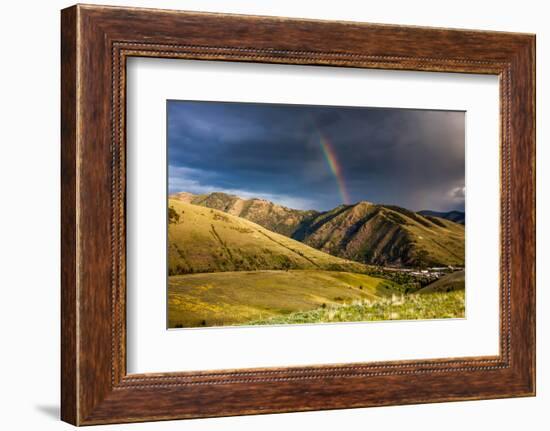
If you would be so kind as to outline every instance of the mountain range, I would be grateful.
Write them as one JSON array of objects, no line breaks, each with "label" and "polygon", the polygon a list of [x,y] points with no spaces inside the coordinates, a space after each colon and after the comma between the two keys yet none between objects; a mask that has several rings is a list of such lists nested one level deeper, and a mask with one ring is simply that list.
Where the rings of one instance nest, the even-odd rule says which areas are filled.
[{"label": "mountain range", "polygon": [[[219,192],[207,194],[194,194],[183,192],[171,195],[169,203],[171,207],[182,205],[181,211],[192,211],[196,206],[214,209],[220,218],[218,211],[228,214],[232,223],[241,220],[250,222],[268,230],[256,236],[255,241],[260,237],[277,235],[278,242],[282,242],[282,238],[293,240],[291,247],[298,248],[297,244],[310,250],[318,250],[328,255],[350,261],[368,264],[410,267],[441,266],[464,266],[464,246],[465,236],[464,225],[442,216],[434,215],[425,211],[417,213],[397,206],[376,204],[364,201],[349,205],[341,205],[329,211],[301,210],[288,208],[263,199],[244,199],[237,196]],[[207,221],[200,222],[207,227],[205,237],[210,240],[214,234]],[[254,231],[250,226],[240,227]]]},{"label": "mountain range", "polygon": [[461,211],[457,211],[441,212],[429,210],[423,210],[418,212],[419,214],[424,216],[428,218],[433,217],[443,218],[452,221],[456,223],[465,224],[465,213]]}]

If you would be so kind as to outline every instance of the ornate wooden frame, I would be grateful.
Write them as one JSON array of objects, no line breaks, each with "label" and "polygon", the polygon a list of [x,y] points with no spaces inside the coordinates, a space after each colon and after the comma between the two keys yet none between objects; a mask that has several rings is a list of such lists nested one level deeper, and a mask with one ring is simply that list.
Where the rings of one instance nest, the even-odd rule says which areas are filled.
[{"label": "ornate wooden frame", "polygon": [[[375,406],[535,395],[535,35],[382,25],[110,7],[76,5],[62,11],[62,95],[62,380],[61,419],[76,425]],[[320,366],[128,375],[125,366],[125,90],[126,58],[136,56],[193,59],[492,74],[500,76],[501,136],[501,339],[499,356]]]}]

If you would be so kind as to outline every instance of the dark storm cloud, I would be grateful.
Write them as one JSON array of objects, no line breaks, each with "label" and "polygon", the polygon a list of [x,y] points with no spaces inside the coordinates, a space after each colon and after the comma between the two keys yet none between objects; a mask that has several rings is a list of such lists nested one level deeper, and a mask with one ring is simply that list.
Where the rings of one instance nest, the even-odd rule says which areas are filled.
[{"label": "dark storm cloud", "polygon": [[443,211],[464,208],[464,112],[260,104],[168,101],[169,192],[186,191],[197,193],[223,191],[247,197],[262,197],[290,207],[328,209],[341,204],[345,196],[326,159],[320,141],[329,142],[340,167],[341,181],[353,202],[362,200],[398,205],[415,210],[430,209]]}]

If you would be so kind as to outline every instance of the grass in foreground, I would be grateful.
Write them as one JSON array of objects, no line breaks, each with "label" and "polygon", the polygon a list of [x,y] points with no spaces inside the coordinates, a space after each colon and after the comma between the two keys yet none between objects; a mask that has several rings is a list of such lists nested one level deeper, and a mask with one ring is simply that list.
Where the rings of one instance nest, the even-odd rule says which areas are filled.
[{"label": "grass in foreground", "polygon": [[397,320],[410,320],[456,318],[463,318],[465,314],[465,293],[463,289],[450,292],[433,292],[429,293],[393,296],[388,298],[381,298],[373,301],[369,300],[355,301],[351,304],[341,305],[333,305],[309,311],[292,313],[285,316],[279,316],[267,319],[251,321],[244,323],[248,325],[306,324],[317,323],[374,321]]},{"label": "grass in foreground", "polygon": [[374,301],[397,293],[399,286],[390,281],[362,274],[335,271],[313,270],[294,270],[284,271],[266,270],[191,274],[169,277],[168,300],[169,327],[194,327],[240,325],[255,321],[265,321],[268,325],[267,319],[287,316],[297,312],[306,312],[318,309],[329,309],[358,301]]}]

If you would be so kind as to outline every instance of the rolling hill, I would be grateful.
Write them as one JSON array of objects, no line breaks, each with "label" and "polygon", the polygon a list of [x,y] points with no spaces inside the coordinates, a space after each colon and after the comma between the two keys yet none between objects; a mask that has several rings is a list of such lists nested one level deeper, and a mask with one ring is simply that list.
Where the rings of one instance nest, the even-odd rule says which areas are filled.
[{"label": "rolling hill", "polygon": [[364,270],[364,265],[333,256],[287,237],[268,230],[250,221],[215,209],[203,207],[175,199],[169,199],[168,245],[169,275],[211,272],[236,271],[307,269],[359,272]]},{"label": "rolling hill", "polygon": [[334,256],[368,264],[422,267],[427,266],[464,266],[464,225],[445,219],[432,216],[427,216],[396,206],[375,204],[364,201],[351,205],[342,205],[325,212],[294,210],[260,199],[244,199],[223,193],[214,193],[203,195],[195,195],[185,192],[170,196],[172,201],[178,201],[216,209],[254,222],[269,230],[286,236]]},{"label": "rolling hill", "polygon": [[417,293],[449,292],[457,290],[465,290],[465,271],[458,271],[446,275],[442,277],[436,281],[417,291]]},{"label": "rolling hill", "polygon": [[181,192],[170,196],[173,199],[222,211],[235,216],[241,217],[260,225],[273,232],[279,233],[286,236],[291,237],[296,228],[305,221],[319,214],[318,212],[313,210],[307,211],[292,209],[285,207],[263,199],[254,198],[252,199],[243,199],[237,196],[219,192],[197,195],[185,192]]},{"label": "rolling hill", "polygon": [[376,301],[390,297],[395,293],[392,282],[362,274],[335,271],[313,270],[261,271],[244,271],[179,275],[169,277],[168,302],[169,327],[219,326],[245,324],[262,324],[250,322],[263,319],[281,318],[292,313],[342,306],[358,301]]}]

